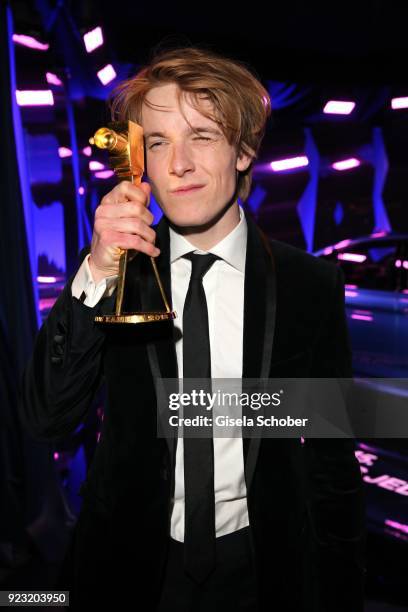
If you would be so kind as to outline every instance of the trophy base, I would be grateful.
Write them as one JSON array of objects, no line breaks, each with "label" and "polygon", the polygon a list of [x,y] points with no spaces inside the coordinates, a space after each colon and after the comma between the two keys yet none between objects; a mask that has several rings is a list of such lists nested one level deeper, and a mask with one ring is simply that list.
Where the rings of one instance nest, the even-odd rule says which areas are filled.
[{"label": "trophy base", "polygon": [[156,312],[151,312],[125,313],[119,315],[113,314],[103,315],[94,317],[95,322],[105,324],[134,324],[156,322],[167,320],[171,320],[176,318],[176,313],[173,311]]}]

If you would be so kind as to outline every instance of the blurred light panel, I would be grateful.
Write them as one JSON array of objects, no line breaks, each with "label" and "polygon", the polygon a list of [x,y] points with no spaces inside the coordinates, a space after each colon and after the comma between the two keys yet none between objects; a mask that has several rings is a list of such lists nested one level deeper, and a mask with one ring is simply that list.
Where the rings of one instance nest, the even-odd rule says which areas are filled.
[{"label": "blurred light panel", "polygon": [[392,98],[391,101],[391,108],[394,110],[408,108],[408,97],[398,97],[396,98]]},{"label": "blurred light panel", "polygon": [[58,86],[62,86],[63,84],[56,74],[49,72],[47,72],[46,75],[46,79],[49,84]]},{"label": "blurred light panel", "polygon": [[66,147],[59,147],[58,149],[58,153],[60,158],[64,158],[71,157],[72,155],[72,150]]},{"label": "blurred light panel", "polygon": [[92,153],[92,150],[90,146],[88,146],[84,148],[83,147],[82,152],[85,156],[90,157]]},{"label": "blurred light panel", "polygon": [[275,172],[279,172],[287,170],[295,169],[304,167],[308,166],[309,162],[307,156],[298,156],[296,157],[273,161],[270,164],[271,169]]},{"label": "blurred light panel", "polygon": [[354,253],[340,253],[337,255],[337,259],[345,261],[360,263],[364,262],[367,258],[366,255]]},{"label": "blurred light panel", "polygon": [[113,80],[114,80],[117,75],[112,65],[110,63],[96,73],[99,79],[103,85],[107,85],[109,83]]},{"label": "blurred light panel", "polygon": [[57,283],[57,278],[54,276],[37,276],[37,282],[47,284]]},{"label": "blurred light panel", "polygon": [[343,101],[331,100],[326,103],[322,113],[329,114],[336,114],[347,115],[351,113],[356,106],[355,102],[351,101]]},{"label": "blurred light panel", "polygon": [[355,314],[354,312],[352,315],[351,313],[351,318],[357,320],[371,322],[373,321],[373,317],[369,315]]},{"label": "blurred light panel", "polygon": [[105,166],[101,163],[97,161],[93,160],[92,159],[89,163],[89,169],[93,171],[104,170],[105,168]]},{"label": "blurred light panel", "polygon": [[96,27],[96,28],[88,32],[83,36],[85,47],[87,52],[90,53],[95,49],[102,45],[104,41],[103,39],[103,35],[101,27]]},{"label": "blurred light panel", "polygon": [[81,185],[78,189],[78,194],[80,195],[84,195],[85,192],[85,188],[82,186]]},{"label": "blurred light panel", "polygon": [[339,242],[334,245],[334,248],[338,249],[343,248],[347,246],[351,243],[351,241],[350,239],[346,239]]},{"label": "blurred light panel", "polygon": [[29,48],[41,51],[47,51],[49,48],[49,44],[45,43],[42,43],[33,37],[27,35],[21,34],[13,34],[12,38],[14,42],[23,46],[29,47]]},{"label": "blurred light panel", "polygon": [[356,158],[351,158],[343,160],[334,163],[330,166],[335,170],[340,171],[348,170],[354,168],[355,168],[361,165],[361,161]]},{"label": "blurred light panel", "polygon": [[102,179],[106,179],[112,177],[114,174],[115,173],[111,170],[103,170],[105,171],[101,171],[95,172],[94,176],[97,178]]},{"label": "blurred light panel", "polygon": [[54,100],[53,95],[51,90],[16,90],[16,98],[18,106],[43,106],[47,105],[51,106],[54,105]]}]

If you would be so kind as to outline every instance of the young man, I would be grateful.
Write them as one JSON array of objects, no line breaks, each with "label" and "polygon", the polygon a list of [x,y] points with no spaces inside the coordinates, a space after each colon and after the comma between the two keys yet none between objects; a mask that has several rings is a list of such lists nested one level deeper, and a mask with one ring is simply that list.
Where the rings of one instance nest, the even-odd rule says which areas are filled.
[{"label": "young man", "polygon": [[[130,609],[143,601],[143,609],[162,612],[202,611],[363,611],[363,509],[361,476],[351,440],[294,440],[222,438],[207,441],[180,439],[174,444],[157,436],[156,378],[187,378],[350,377],[352,373],[344,309],[343,277],[335,266],[275,240],[268,242],[237,202],[249,195],[252,168],[270,109],[268,94],[254,76],[240,64],[200,49],[188,48],[162,53],[137,75],[122,85],[112,106],[115,119],[132,118],[144,127],[148,182],[136,187],[124,181],[104,197],[96,212],[92,244],[75,277],[69,281],[42,328],[24,378],[22,416],[36,436],[51,439],[74,430],[81,422],[99,385],[105,380],[108,397],[101,440],[82,491],[84,501],[60,583],[71,592],[71,609],[86,610],[94,602]],[[119,327],[109,331],[94,324],[94,315],[113,311],[120,248],[156,257],[160,275],[178,318],[168,323]],[[149,258],[136,255],[128,266],[124,312],[162,308]],[[165,214],[154,230],[148,206],[151,189]]]}]

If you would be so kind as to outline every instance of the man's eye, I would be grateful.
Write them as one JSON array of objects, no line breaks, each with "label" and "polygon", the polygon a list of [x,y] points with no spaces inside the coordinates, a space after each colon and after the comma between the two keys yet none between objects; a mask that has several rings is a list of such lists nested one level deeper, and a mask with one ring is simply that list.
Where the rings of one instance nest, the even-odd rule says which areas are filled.
[{"label": "man's eye", "polygon": [[158,146],[164,143],[160,142],[154,142],[156,143],[152,143],[149,148],[150,149],[156,148]]},{"label": "man's eye", "polygon": [[199,137],[195,137],[194,140],[200,140],[208,141],[212,140],[208,137],[198,136]]}]

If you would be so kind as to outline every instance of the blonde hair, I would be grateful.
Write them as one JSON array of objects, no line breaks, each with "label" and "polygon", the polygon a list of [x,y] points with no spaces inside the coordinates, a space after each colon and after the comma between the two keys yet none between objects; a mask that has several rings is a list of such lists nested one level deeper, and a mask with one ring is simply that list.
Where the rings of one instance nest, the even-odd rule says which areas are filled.
[{"label": "blonde hair", "polygon": [[[256,77],[240,62],[220,56],[214,52],[193,47],[188,47],[163,51],[153,57],[149,64],[141,69],[136,75],[124,81],[112,92],[110,103],[112,120],[121,121],[132,119],[140,123],[143,102],[147,104],[146,96],[152,88],[168,83],[176,83],[179,88],[179,97],[187,94],[194,108],[217,123],[230,144],[235,146],[238,154],[243,153],[249,155],[252,159],[248,169],[238,173],[237,196],[245,201],[249,195],[251,186],[253,162],[256,158],[265,130],[266,123],[271,111],[270,98],[267,91]],[[202,98],[208,99],[212,103],[214,114],[204,112],[199,103]]]}]

